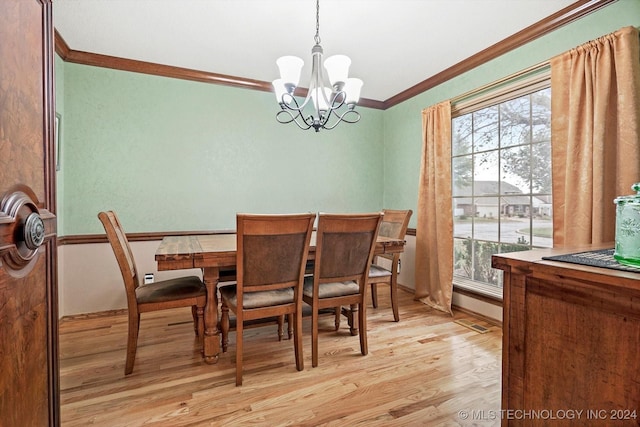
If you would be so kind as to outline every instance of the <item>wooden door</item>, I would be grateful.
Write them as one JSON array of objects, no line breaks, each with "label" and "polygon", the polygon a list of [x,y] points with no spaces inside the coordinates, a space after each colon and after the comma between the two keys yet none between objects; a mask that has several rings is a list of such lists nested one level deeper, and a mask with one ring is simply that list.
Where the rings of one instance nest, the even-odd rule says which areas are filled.
[{"label": "wooden door", "polygon": [[4,427],[59,425],[59,397],[57,350],[57,278],[55,196],[55,172],[53,162],[53,32],[51,0],[0,0],[0,425]]}]

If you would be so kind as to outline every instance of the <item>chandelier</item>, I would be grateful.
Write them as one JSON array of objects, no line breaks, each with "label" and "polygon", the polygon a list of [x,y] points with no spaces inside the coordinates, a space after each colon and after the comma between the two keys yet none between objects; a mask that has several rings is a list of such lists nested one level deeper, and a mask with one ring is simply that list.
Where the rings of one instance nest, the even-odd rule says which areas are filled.
[{"label": "chandelier", "polygon": [[275,94],[281,109],[276,115],[277,122],[285,124],[293,122],[301,129],[307,130],[313,127],[317,133],[321,129],[331,130],[337,126],[340,122],[355,123],[360,120],[360,114],[354,109],[358,101],[363,81],[356,78],[348,78],[348,72],[351,62],[350,58],[344,55],[335,55],[328,58],[324,62],[330,84],[327,86],[323,70],[323,50],[320,44],[319,27],[319,0],[316,0],[316,33],[314,38],[315,44],[312,49],[312,69],[311,78],[306,96],[301,104],[293,95],[299,82],[301,70],[304,64],[303,59],[293,56],[283,56],[276,61],[280,72],[280,78],[273,81]]}]

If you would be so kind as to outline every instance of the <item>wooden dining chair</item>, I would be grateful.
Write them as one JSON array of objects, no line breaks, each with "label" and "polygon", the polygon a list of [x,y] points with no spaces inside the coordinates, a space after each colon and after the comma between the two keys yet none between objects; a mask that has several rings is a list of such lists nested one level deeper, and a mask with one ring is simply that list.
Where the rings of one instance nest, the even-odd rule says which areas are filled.
[{"label": "wooden dining chair", "polygon": [[291,214],[273,215],[237,214],[237,244],[236,259],[237,281],[236,286],[224,286],[220,288],[222,318],[221,323],[223,336],[227,336],[229,329],[229,309],[236,315],[236,386],[242,385],[243,367],[243,334],[245,322],[272,317],[291,316],[293,321],[293,335],[296,367],[299,372],[304,369],[302,338],[302,287],[315,214]]},{"label": "wooden dining chair", "polygon": [[[396,323],[400,320],[399,315],[397,289],[398,285],[397,281],[399,270],[400,256],[399,252],[394,254],[384,254],[376,255],[370,268],[368,279],[371,287],[372,304],[374,308],[378,308],[377,289],[377,284],[388,284],[390,288],[391,303],[394,320]],[[397,239],[404,239],[406,234],[410,218],[412,214],[412,210],[393,210],[385,209],[383,212],[383,219],[380,226],[379,235]],[[380,262],[384,259],[388,260],[385,262]]]},{"label": "wooden dining chair", "polygon": [[[249,321],[244,321],[243,329],[245,330],[254,328],[271,326],[276,325],[277,329],[277,337],[278,341],[282,341],[284,338],[285,315],[280,315],[266,318],[256,319]],[[220,331],[221,339],[222,352],[225,353],[228,351],[229,339],[229,332],[233,332],[236,330],[237,320],[232,311],[228,318],[228,325],[227,329],[222,327],[222,319],[219,320],[218,326]],[[287,332],[288,332],[288,339],[293,339],[293,316],[289,320]],[[234,282],[226,283],[219,287],[226,286],[236,286],[235,280]]]},{"label": "wooden dining chair", "polygon": [[367,279],[375,247],[382,215],[381,213],[367,213],[365,214],[320,214],[318,220],[314,269],[313,275],[305,277],[303,301],[312,307],[312,367],[318,366],[318,328],[319,310],[342,307],[340,311],[348,318],[352,336],[359,334],[362,356],[368,353],[365,297]]},{"label": "wooden dining chair", "polygon": [[204,332],[203,314],[206,301],[206,289],[201,279],[196,276],[189,276],[143,284],[137,270],[133,254],[125,233],[115,211],[99,212],[98,217],[103,225],[121,272],[126,292],[128,311],[128,333],[125,375],[129,375],[133,370],[136,354],[141,313],[149,312],[180,307],[190,307],[194,322],[194,328],[196,336],[202,339]]}]

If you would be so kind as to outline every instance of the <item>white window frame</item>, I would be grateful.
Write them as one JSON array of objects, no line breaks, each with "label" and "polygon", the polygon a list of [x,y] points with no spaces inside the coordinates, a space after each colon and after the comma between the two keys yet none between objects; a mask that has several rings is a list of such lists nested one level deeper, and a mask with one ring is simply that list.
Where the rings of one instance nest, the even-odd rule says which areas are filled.
[{"label": "white window frame", "polygon": [[[452,109],[451,114],[452,121],[457,117],[530,94],[543,89],[550,88],[551,80],[549,63],[545,62],[531,67],[497,81],[473,90],[451,100]],[[503,288],[501,288],[457,276],[453,276],[453,288],[459,288],[472,293],[498,300],[503,300]]]}]

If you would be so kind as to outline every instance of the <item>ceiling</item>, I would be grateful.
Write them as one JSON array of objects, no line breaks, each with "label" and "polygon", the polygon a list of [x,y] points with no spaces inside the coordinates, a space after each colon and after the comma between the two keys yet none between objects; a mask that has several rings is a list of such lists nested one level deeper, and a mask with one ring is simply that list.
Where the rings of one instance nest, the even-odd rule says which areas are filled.
[{"label": "ceiling", "polygon": [[[54,26],[70,49],[74,50],[269,82],[279,77],[275,60],[282,55],[297,55],[305,61],[300,85],[306,87],[309,79],[311,51],[314,42],[316,5],[314,0],[54,0]],[[350,76],[364,79],[362,98],[384,101],[414,86],[571,5],[576,0],[320,0],[320,35],[325,57],[335,54],[345,54],[352,58]]]}]

